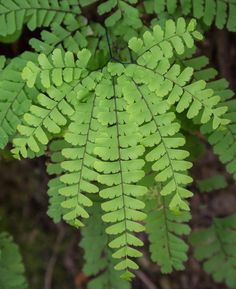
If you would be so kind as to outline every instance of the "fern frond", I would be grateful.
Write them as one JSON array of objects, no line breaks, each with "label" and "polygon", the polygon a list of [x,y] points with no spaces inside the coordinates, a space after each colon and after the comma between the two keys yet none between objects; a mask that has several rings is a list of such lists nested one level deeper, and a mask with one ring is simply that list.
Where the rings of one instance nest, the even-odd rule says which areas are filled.
[{"label": "fern frond", "polygon": [[83,48],[87,45],[87,41],[84,36],[79,30],[82,26],[80,22],[70,18],[70,23],[64,27],[54,22],[51,26],[51,31],[45,30],[41,31],[41,40],[35,38],[31,39],[29,43],[33,49],[39,53],[43,53],[47,55],[51,53],[55,48],[60,48],[61,44],[66,49],[75,53],[78,53],[78,47]]},{"label": "fern frond", "polygon": [[28,110],[38,91],[36,87],[29,89],[24,82],[21,77],[21,72],[27,61],[31,61],[35,59],[34,55],[30,53],[24,53],[19,57],[12,60],[5,68],[1,73],[0,78],[0,148],[4,148],[9,141],[16,133],[16,129],[18,125],[22,122],[22,117],[24,113]]},{"label": "fern frond", "polygon": [[229,31],[236,31],[236,25],[235,21],[236,13],[236,0],[225,1],[227,0],[198,0],[200,1],[192,0],[186,0],[182,1],[172,0],[153,0],[146,3],[149,13],[154,12],[160,14],[167,11],[170,15],[174,15],[180,8],[182,15],[189,15],[197,19],[201,19],[208,27],[214,23],[219,29],[223,29],[226,26]]},{"label": "fern frond", "polygon": [[236,150],[235,152],[236,144],[236,120],[235,116],[236,108],[236,100],[229,100],[221,104],[228,106],[228,111],[225,115],[231,122],[226,126],[213,132],[206,126],[202,127],[202,132],[206,134],[209,142],[213,147],[214,152],[218,155],[221,162],[226,165],[226,168],[229,173],[233,175],[234,179],[236,179]]},{"label": "fern frond", "polygon": [[[182,49],[175,51],[179,54],[183,54],[185,50],[184,48],[183,41],[180,37],[176,37],[176,32],[179,28],[183,32],[187,32],[187,47],[190,48],[194,45],[193,38],[194,34],[198,38],[198,34],[195,30],[195,22],[191,21],[186,29],[186,23],[181,17],[176,24],[171,20],[166,21],[165,34],[159,25],[154,26],[152,33],[148,32],[144,33],[143,40],[134,38],[130,40],[129,45],[130,49],[137,54],[136,62],[130,70],[135,70],[135,65],[138,65],[138,71],[135,72],[138,78],[143,80],[150,90],[154,91],[162,97],[167,98],[167,102],[172,105],[175,104],[178,114],[188,109],[187,116],[190,120],[191,119],[201,115],[200,123],[206,123],[213,117],[213,129],[215,129],[219,126],[228,123],[228,120],[222,119],[222,115],[227,111],[227,107],[216,107],[220,100],[220,97],[215,95],[213,90],[206,87],[206,82],[202,80],[198,81],[191,81],[193,73],[193,69],[189,67],[182,70],[178,64],[171,64],[171,60],[169,60],[173,55],[173,49],[169,42],[164,40],[165,44],[163,48],[160,48],[164,35],[169,35],[177,39],[177,44],[173,45],[176,47],[180,47]],[[159,41],[154,41],[156,37]],[[146,48],[144,44],[148,43]]]},{"label": "fern frond", "polygon": [[147,31],[144,33],[142,38],[133,37],[129,42],[129,48],[135,53],[136,57],[136,62],[140,65],[146,65],[150,66],[152,63],[156,63],[162,59],[165,58],[169,59],[173,57],[174,52],[180,55],[184,53],[186,48],[190,48],[194,46],[194,40],[202,40],[202,36],[196,29],[196,21],[192,20],[187,24],[184,18],[179,18],[176,22],[172,20],[167,20],[163,29],[159,24],[154,26],[151,32]]},{"label": "fern frond", "polygon": [[83,239],[81,240],[80,245],[84,250],[84,260],[85,258],[84,272],[87,276],[92,277],[88,284],[88,289],[126,289],[130,288],[130,284],[124,280],[120,278],[118,271],[114,270],[115,261],[112,257],[112,253],[108,246],[108,236],[105,231],[107,226],[102,220],[102,215],[101,204],[99,201],[95,201],[93,207],[89,209],[90,218],[85,221],[85,227],[81,230]]},{"label": "fern frond", "polygon": [[49,147],[50,155],[50,161],[48,165],[47,166],[47,170],[48,174],[54,176],[48,183],[48,189],[47,194],[48,192],[49,202],[48,209],[47,213],[50,218],[52,218],[55,223],[59,223],[61,220],[63,215],[67,213],[69,211],[61,206],[61,204],[65,201],[65,197],[60,194],[59,191],[64,186],[60,179],[60,177],[64,171],[61,166],[61,162],[65,160],[65,159],[62,154],[62,149],[68,147],[68,143],[61,139],[57,139],[59,140],[53,140]]},{"label": "fern frond", "polygon": [[24,266],[22,262],[22,258],[20,254],[18,246],[14,243],[11,236],[10,236],[6,233],[1,233],[0,236],[0,288],[15,289],[24,289],[28,288],[28,287],[25,276],[24,275],[25,271]]},{"label": "fern frond", "polygon": [[59,189],[59,193],[66,199],[60,204],[69,211],[63,216],[64,220],[71,222],[77,227],[84,225],[78,218],[88,218],[89,216],[85,208],[93,206],[92,205],[90,194],[98,193],[98,186],[93,182],[97,181],[98,175],[94,168],[94,164],[96,160],[93,153],[95,149],[95,140],[97,136],[97,132],[99,125],[96,119],[96,111],[97,101],[96,96],[93,95],[93,97],[89,97],[87,101],[80,103],[75,113],[71,119],[72,121],[65,135],[65,140],[71,145],[61,151],[65,161],[61,162],[61,166],[64,171],[60,178],[60,182],[64,185]]},{"label": "fern frond", "polygon": [[80,18],[77,20],[71,18],[62,26],[57,23],[53,23],[50,28],[50,31],[44,29],[41,33],[41,40],[36,38],[31,39],[29,43],[34,50],[39,53],[43,53],[48,55],[56,48],[63,48],[63,49],[77,54],[79,49],[88,48],[93,55],[99,50],[107,51],[107,45],[105,41],[101,41],[105,39],[105,29],[101,24],[97,23],[89,23],[82,18]]},{"label": "fern frond", "polygon": [[226,106],[228,111],[224,114],[224,118],[230,122],[222,124],[224,126],[212,131],[212,121],[206,124],[201,127],[201,131],[208,137],[209,142],[213,147],[214,152],[218,155],[221,162],[226,165],[227,171],[232,174],[236,180],[236,171],[235,167],[236,161],[236,155],[235,151],[236,145],[236,121],[235,116],[236,108],[236,104],[235,100],[231,99],[234,95],[233,91],[229,89],[229,85],[227,81],[223,79],[214,79],[217,74],[215,70],[207,66],[209,62],[208,58],[204,57],[198,57],[186,60],[182,64],[182,65],[191,67],[195,70],[194,77],[196,80],[200,79],[204,79],[207,83],[207,88],[212,89],[216,95],[220,96],[220,101],[217,105],[219,109],[223,111]]},{"label": "fern frond", "polygon": [[226,188],[228,186],[227,181],[223,175],[214,175],[214,176],[201,180],[196,181],[196,184],[200,191],[201,192],[210,192],[212,191]]},{"label": "fern frond", "polygon": [[8,1],[4,0],[0,0],[0,22],[1,28],[0,35],[6,36],[12,34],[18,30],[21,30],[24,24],[27,24],[27,26],[30,30],[34,30],[38,27],[46,26],[50,26],[52,23],[56,23],[60,24],[72,17],[75,18],[80,15],[80,8],[77,0],[68,0],[64,1],[52,0],[10,0]]},{"label": "fern frond", "polygon": [[156,172],[155,180],[159,183],[164,184],[160,195],[172,195],[172,201],[169,203],[172,209],[180,208],[183,209],[188,210],[188,205],[183,199],[190,197],[193,194],[184,187],[193,180],[187,175],[187,171],[192,165],[184,159],[190,154],[180,148],[185,142],[184,138],[178,134],[180,127],[178,123],[174,122],[175,118],[174,113],[169,111],[170,107],[167,102],[148,89],[144,84],[139,85],[140,80],[136,79],[134,74],[131,79],[127,78],[122,84],[125,91],[125,97],[129,104],[128,110],[132,116],[133,121],[138,122],[140,132],[143,137],[141,143],[150,150],[145,157],[148,162],[153,162],[152,170]]},{"label": "fern frond", "polygon": [[184,263],[187,259],[187,254],[188,246],[185,241],[181,239],[181,236],[190,234],[190,227],[186,224],[191,218],[190,212],[183,211],[175,212],[169,209],[169,197],[161,196],[154,188],[155,194],[155,199],[153,196],[146,199],[146,211],[147,215],[146,224],[146,230],[150,243],[150,247],[151,257],[153,261],[157,263],[160,267],[163,273],[169,273],[173,271],[173,269],[180,270],[184,269]]},{"label": "fern frond", "polygon": [[235,288],[236,284],[236,224],[236,214],[223,218],[214,218],[212,224],[209,228],[197,231],[193,233],[190,240],[193,245],[195,249],[195,256],[199,261],[203,262],[203,267],[205,271],[211,275],[216,282],[226,282],[227,285],[232,288]]},{"label": "fern frond", "polygon": [[[32,62],[29,62],[23,72],[23,76],[26,80],[29,86],[33,86],[37,80],[37,77],[40,76],[42,85],[47,89],[45,93],[40,93],[37,98],[37,103],[31,106],[28,112],[24,116],[25,123],[18,126],[18,130],[21,135],[13,140],[15,147],[12,151],[18,158],[20,154],[23,156],[27,156],[27,148],[37,153],[40,149],[40,145],[47,145],[51,135],[57,135],[61,133],[61,128],[66,126],[69,117],[74,113],[74,104],[78,102],[78,97],[76,96],[79,90],[81,90],[81,82],[86,75],[88,74],[85,68],[89,59],[89,55],[86,50],[85,50],[78,54],[79,58],[75,63],[73,55],[71,52],[66,52],[64,56],[60,49],[56,49],[52,55],[50,61],[45,54],[39,54],[39,67]],[[88,85],[90,85],[89,78],[88,76],[87,79]],[[86,72],[84,77],[81,72]],[[52,86],[53,84],[60,87]],[[86,87],[86,83],[83,85]]]},{"label": "fern frond", "polygon": [[141,231],[145,228],[138,222],[145,218],[145,214],[141,211],[144,207],[144,203],[137,199],[146,192],[146,188],[135,184],[145,175],[142,169],[144,161],[138,158],[145,152],[143,146],[138,143],[140,138],[134,122],[130,121],[128,113],[126,110],[126,103],[122,93],[122,85],[119,84],[119,76],[124,68],[122,65],[109,63],[107,72],[104,68],[103,74],[103,78],[96,88],[95,92],[100,98],[100,111],[98,114],[98,121],[103,125],[98,132],[99,136],[96,141],[96,147],[94,152],[102,160],[95,162],[95,169],[101,173],[98,177],[98,181],[106,187],[100,191],[100,197],[106,200],[102,205],[103,210],[106,212],[103,217],[103,220],[108,223],[113,223],[106,230],[109,235],[113,235],[116,237],[108,245],[116,250],[113,256],[121,261],[114,267],[118,270],[124,271],[123,278],[130,279],[133,275],[129,270],[138,268],[137,264],[130,258],[137,257],[141,256],[140,252],[132,247],[137,247],[142,246],[142,241],[132,234]]},{"label": "fern frond", "polygon": [[[121,25],[128,27],[131,27],[135,29],[140,28],[142,25],[138,9],[132,5],[139,3],[138,2],[138,0],[105,0],[104,2],[99,5],[97,10],[99,15],[108,15],[105,21],[105,25],[108,27],[114,27],[117,22]],[[92,1],[81,0],[80,3],[82,6],[86,6],[91,4],[92,3],[98,2],[98,0]]]},{"label": "fern frond", "polygon": [[[186,65],[190,65],[196,70],[195,77],[199,77],[204,78],[208,81],[209,79],[212,80],[207,83],[207,87],[214,90],[216,94],[220,96],[221,101],[218,105],[220,110],[223,107],[227,107],[228,111],[225,113],[224,117],[230,121],[230,123],[226,124],[222,127],[212,132],[211,123],[210,121],[208,124],[202,126],[201,130],[208,138],[209,143],[213,146],[214,152],[218,155],[221,162],[226,165],[227,171],[233,175],[234,179],[236,179],[236,170],[235,166],[236,162],[236,155],[235,151],[236,145],[236,121],[235,117],[236,107],[236,100],[231,99],[234,95],[233,91],[229,89],[229,86],[227,81],[223,79],[216,80],[214,79],[215,73],[213,69],[205,68],[209,61],[205,58],[200,58],[202,59],[201,63],[198,58],[197,58],[187,61]],[[198,66],[200,62],[202,65]],[[207,70],[207,73],[204,72]]]},{"label": "fern frond", "polygon": [[28,62],[22,73],[22,77],[27,83],[28,87],[33,88],[39,76],[43,86],[47,89],[53,85],[60,86],[64,83],[70,83],[75,80],[79,80],[84,71],[86,73],[86,67],[91,56],[90,52],[85,49],[81,51],[77,54],[77,60],[74,59],[74,55],[71,51],[64,52],[62,49],[56,48],[48,58],[46,54],[39,54],[38,59],[38,65],[33,62]]}]

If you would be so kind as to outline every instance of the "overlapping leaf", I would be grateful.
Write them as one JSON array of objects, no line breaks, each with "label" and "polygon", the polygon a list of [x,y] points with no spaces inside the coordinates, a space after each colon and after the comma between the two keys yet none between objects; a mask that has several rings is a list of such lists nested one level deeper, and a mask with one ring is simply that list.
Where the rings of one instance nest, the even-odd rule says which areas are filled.
[{"label": "overlapping leaf", "polygon": [[21,123],[23,114],[28,110],[38,91],[36,87],[29,89],[24,82],[21,77],[21,71],[26,64],[30,60],[34,60],[35,56],[30,53],[25,53],[20,57],[14,59],[5,67],[0,76],[0,148],[4,148],[9,141],[16,133],[16,129],[17,125]]},{"label": "overlapping leaf", "polygon": [[178,212],[174,212],[169,209],[169,197],[164,197],[160,196],[158,192],[154,188],[154,193],[146,201],[147,205],[146,210],[147,214],[146,225],[146,231],[148,235],[150,243],[150,247],[151,257],[153,261],[157,263],[160,267],[163,273],[169,273],[173,271],[173,269],[180,270],[184,269],[184,263],[187,259],[187,254],[188,246],[185,241],[181,239],[181,236],[190,234],[190,227],[185,223],[190,220],[191,216],[189,212],[184,211]]},{"label": "overlapping leaf", "polygon": [[108,246],[108,237],[105,231],[106,229],[106,224],[102,220],[102,215],[101,204],[99,199],[95,202],[93,207],[89,209],[90,217],[85,223],[85,227],[81,229],[83,238],[79,245],[84,249],[84,260],[85,258],[84,272],[87,276],[92,277],[88,284],[88,289],[126,289],[130,288],[130,284],[119,277],[119,272],[114,270],[115,261],[112,257],[112,253],[110,248]]},{"label": "overlapping leaf", "polygon": [[200,230],[193,233],[190,240],[193,245],[195,249],[195,256],[198,260],[203,262],[203,267],[205,271],[211,275],[216,282],[225,282],[231,288],[235,288],[236,284],[236,225],[236,215],[234,214],[228,217],[222,218],[214,218],[212,224],[209,228]]},{"label": "overlapping leaf", "polygon": [[213,131],[212,130],[212,120],[208,123],[202,126],[201,130],[208,138],[208,140],[213,147],[214,152],[218,155],[221,162],[226,165],[226,169],[236,178],[236,171],[235,167],[236,159],[235,149],[236,145],[236,124],[235,126],[236,118],[235,120],[236,102],[232,98],[234,95],[233,91],[229,89],[229,83],[224,79],[215,79],[217,72],[213,69],[208,67],[208,59],[205,56],[187,59],[183,62],[180,63],[185,66],[191,66],[194,70],[194,77],[196,80],[200,79],[204,79],[207,83],[207,88],[212,89],[216,95],[219,95],[220,101],[217,106],[219,110],[224,111],[226,107],[229,110],[224,114],[224,118],[230,121],[222,124],[224,125]]},{"label": "overlapping leaf", "polygon": [[[48,89],[43,93],[40,93],[37,97],[37,104],[32,105],[29,110],[24,116],[25,123],[18,126],[18,130],[21,135],[13,140],[15,147],[12,152],[17,156],[27,156],[27,150],[28,148],[34,152],[40,151],[40,145],[47,145],[47,144],[52,135],[60,135],[62,127],[65,127],[68,121],[68,118],[74,114],[74,104],[78,102],[77,92],[79,93],[81,86],[81,82],[83,79],[83,72],[87,75],[86,65],[89,59],[89,53],[85,50],[78,54],[79,59],[75,61],[72,53],[67,52],[63,55],[62,51],[57,48],[51,56],[52,60],[48,60],[47,56],[43,54],[39,54],[39,67],[32,62],[29,62],[23,72],[23,76],[26,80],[29,86],[33,86],[37,80],[38,75],[43,86]],[[90,85],[89,78],[87,76],[87,83],[84,84],[85,87]]]},{"label": "overlapping leaf", "polygon": [[236,1],[234,0],[229,1],[219,0],[198,0],[200,1],[190,0],[179,1],[175,0],[152,0],[150,1],[146,1],[145,5],[149,13],[156,12],[154,13],[160,14],[164,12],[168,12],[169,14],[174,15],[180,7],[182,14],[186,16],[189,15],[198,19],[202,19],[205,24],[209,26],[214,23],[220,29],[224,28],[225,25],[229,31],[236,31],[236,25],[235,21],[236,13]]},{"label": "overlapping leaf", "polygon": [[0,288],[15,289],[24,289],[28,288],[28,284],[24,275],[25,271],[24,266],[22,262],[22,258],[20,254],[18,246],[13,242],[12,238],[6,233],[1,233],[0,236]]}]

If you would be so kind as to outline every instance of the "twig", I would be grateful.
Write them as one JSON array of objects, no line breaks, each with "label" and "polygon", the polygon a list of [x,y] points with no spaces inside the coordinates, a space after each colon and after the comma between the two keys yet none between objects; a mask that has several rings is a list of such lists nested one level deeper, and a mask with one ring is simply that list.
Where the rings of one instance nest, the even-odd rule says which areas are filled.
[{"label": "twig", "polygon": [[52,255],[48,263],[46,270],[45,276],[44,289],[51,289],[52,282],[54,269],[57,261],[59,250],[60,252],[60,247],[65,235],[65,230],[64,226],[60,226],[59,224],[59,230],[57,238],[54,246]]},{"label": "twig", "polygon": [[147,288],[148,289],[158,289],[156,285],[151,281],[145,273],[139,270],[135,272],[136,276],[140,279]]}]

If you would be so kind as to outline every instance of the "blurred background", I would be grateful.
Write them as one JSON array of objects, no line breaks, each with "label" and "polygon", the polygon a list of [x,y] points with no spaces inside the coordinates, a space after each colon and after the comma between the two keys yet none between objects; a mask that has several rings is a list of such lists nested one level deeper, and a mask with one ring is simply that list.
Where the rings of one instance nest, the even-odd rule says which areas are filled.
[{"label": "blurred background", "polygon": [[[88,279],[82,272],[83,258],[83,251],[79,248],[80,234],[78,230],[71,228],[63,223],[55,225],[47,215],[47,187],[48,177],[46,173],[46,166],[47,158],[43,157],[33,160],[13,160],[8,151],[10,147],[0,153],[0,231],[7,230],[19,245],[26,268],[26,274],[30,284],[29,289],[85,289]],[[200,134],[201,142],[198,153],[200,157],[195,163],[191,172],[195,180],[201,180],[219,173],[224,175],[229,184],[227,188],[209,193],[201,193],[194,183],[192,189],[195,194],[191,201],[191,206],[193,217],[191,224],[192,229],[208,226],[213,216],[225,216],[236,211],[236,187],[232,178],[226,173],[224,168],[212,152],[205,139]],[[194,260],[191,247],[189,253],[189,258],[184,272],[176,272],[170,275],[161,275],[158,267],[152,264],[148,255],[148,243],[146,242],[144,257],[140,261],[142,265],[142,271],[137,271],[137,277],[133,282],[133,288],[138,289],[226,289],[224,284],[215,284],[211,278],[202,269],[199,263]],[[207,55],[210,59],[211,65],[220,72],[220,76],[228,79],[231,88],[236,92],[236,35],[223,30],[211,29],[206,36],[206,40],[199,45],[198,53]],[[39,38],[39,31],[32,33],[25,29],[19,39],[6,43],[5,39],[0,39],[0,54],[11,58],[30,48],[27,41],[33,36]]]}]

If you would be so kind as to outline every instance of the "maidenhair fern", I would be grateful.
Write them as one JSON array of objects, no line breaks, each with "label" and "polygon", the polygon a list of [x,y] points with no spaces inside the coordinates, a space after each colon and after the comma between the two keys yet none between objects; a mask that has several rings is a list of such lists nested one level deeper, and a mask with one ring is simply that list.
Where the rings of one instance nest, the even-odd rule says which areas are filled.
[{"label": "maidenhair fern", "polygon": [[225,26],[231,31],[236,31],[236,25],[235,21],[236,13],[236,0],[225,1],[227,0],[179,0],[151,0],[144,3],[148,12],[149,13],[154,12],[159,15],[165,12],[171,15],[177,14],[179,9],[181,11],[180,13],[186,16],[194,17],[201,20],[208,26],[212,25],[214,23],[220,30]]},{"label": "maidenhair fern", "polygon": [[0,289],[24,289],[28,288],[28,286],[24,274],[25,270],[22,262],[22,258],[19,252],[18,246],[13,242],[12,237],[5,233],[1,233],[0,236]]},{"label": "maidenhair fern", "polygon": [[[195,255],[198,260],[203,262],[203,267],[205,271],[212,275],[216,282],[226,282],[227,285],[232,288],[235,288],[236,284],[236,264],[235,259],[236,255],[235,246],[235,237],[236,233],[235,228],[236,214],[225,218],[214,218],[212,224],[209,228],[198,231],[193,233],[190,238],[191,242],[195,248]],[[222,264],[223,266],[218,265]]]},{"label": "maidenhair fern", "polygon": [[190,213],[185,211],[181,212],[174,212],[169,209],[169,198],[165,196],[161,196],[157,188],[152,188],[149,195],[147,202],[146,210],[148,216],[146,222],[146,230],[149,237],[150,243],[151,259],[159,265],[163,273],[170,273],[173,269],[180,270],[185,269],[183,264],[187,259],[187,255],[188,245],[179,237],[183,235],[188,235],[190,231],[190,227],[186,223],[190,218]]},{"label": "maidenhair fern", "polygon": [[223,189],[227,187],[227,182],[224,176],[222,175],[215,175],[213,176],[202,180],[198,180],[197,182],[197,186],[201,192],[209,192],[220,189]]},{"label": "maidenhair fern", "polygon": [[[133,278],[141,262],[145,231],[148,236],[152,261],[158,264],[163,274],[182,269],[187,258],[188,246],[185,236],[191,231],[188,222],[191,218],[189,200],[192,196],[190,170],[194,153],[187,144],[190,137],[194,143],[200,130],[227,169],[236,177],[235,138],[236,134],[235,117],[236,106],[233,94],[225,80],[216,78],[218,72],[208,66],[208,59],[204,56],[195,56],[196,42],[203,40],[203,35],[198,31],[205,31],[214,21],[219,29],[225,26],[230,30],[235,31],[236,2],[220,0],[191,1],[159,0],[142,1],[132,0],[109,0],[105,1],[89,0],[0,0],[0,20],[2,36],[16,35],[27,28],[32,31],[42,27],[40,39],[34,38],[29,40],[31,51],[25,52],[12,59],[0,57],[0,149],[10,143],[12,155],[17,159],[46,155],[48,159],[47,170],[51,177],[48,186],[49,205],[48,214],[56,223],[62,220],[82,231],[81,246],[84,250],[85,272],[91,279],[87,288],[106,289],[130,288],[129,280]],[[205,269],[218,281],[225,281],[230,286],[235,286],[235,266],[234,262],[235,240],[233,223],[234,217],[227,217],[224,221],[215,218],[212,227],[192,238],[197,258],[204,263]],[[226,187],[222,179],[212,180],[198,186],[205,191]],[[217,266],[224,263],[227,269],[220,272]],[[221,241],[224,234],[228,236],[226,240]],[[211,242],[210,250],[207,237]]]}]

